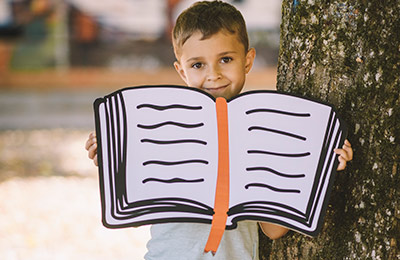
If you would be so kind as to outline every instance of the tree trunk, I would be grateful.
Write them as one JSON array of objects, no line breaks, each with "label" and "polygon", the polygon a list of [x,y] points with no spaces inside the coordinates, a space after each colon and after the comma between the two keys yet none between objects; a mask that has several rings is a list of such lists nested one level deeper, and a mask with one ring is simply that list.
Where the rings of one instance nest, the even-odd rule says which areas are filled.
[{"label": "tree trunk", "polygon": [[400,259],[400,82],[400,1],[368,0],[353,1],[347,0],[283,0],[282,9],[281,39],[278,69],[278,90],[299,94],[320,99],[336,106],[349,128],[348,138],[354,149],[354,158],[345,171],[338,172],[324,221],[324,227],[318,236],[312,238],[291,231],[284,237],[273,242],[260,235],[260,259]]}]

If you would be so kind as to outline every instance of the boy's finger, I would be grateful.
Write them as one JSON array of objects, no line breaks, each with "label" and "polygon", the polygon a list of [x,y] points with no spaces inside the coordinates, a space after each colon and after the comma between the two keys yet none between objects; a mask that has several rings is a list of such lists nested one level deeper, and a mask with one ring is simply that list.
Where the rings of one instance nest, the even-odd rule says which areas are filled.
[{"label": "boy's finger", "polygon": [[89,149],[92,144],[92,139],[90,138],[86,141],[85,148],[86,150],[90,150]]},{"label": "boy's finger", "polygon": [[343,148],[346,152],[348,156],[348,161],[352,160],[353,158],[353,151],[351,147],[346,145],[344,145]]},{"label": "boy's finger", "polygon": [[351,161],[352,159],[352,152],[351,154],[349,153],[348,152],[346,149],[335,149],[334,152],[344,159],[346,161]]},{"label": "boy's finger", "polygon": [[96,138],[96,136],[95,132],[91,132],[89,135],[89,139],[94,138]]},{"label": "boy's finger", "polygon": [[94,132],[91,132],[89,135],[88,139],[85,146],[85,147],[87,151],[89,147],[95,142],[97,142],[96,136]]},{"label": "boy's finger", "polygon": [[346,162],[347,164],[346,160],[344,160],[340,155],[339,157],[339,164],[337,170],[337,171],[341,171],[345,169],[346,167]]},{"label": "boy's finger", "polygon": [[346,139],[342,148],[347,152],[348,156],[348,161],[351,161],[353,158],[353,150],[349,141]]},{"label": "boy's finger", "polygon": [[89,138],[87,141],[85,146],[86,150],[90,150],[89,149],[92,145],[97,144],[97,139],[95,138]]},{"label": "boy's finger", "polygon": [[97,154],[97,144],[93,144],[90,148],[89,146],[88,152],[88,156],[90,159],[94,159],[94,158]]},{"label": "boy's finger", "polygon": [[98,158],[97,153],[93,159],[93,163],[94,161],[95,166],[98,166]]}]

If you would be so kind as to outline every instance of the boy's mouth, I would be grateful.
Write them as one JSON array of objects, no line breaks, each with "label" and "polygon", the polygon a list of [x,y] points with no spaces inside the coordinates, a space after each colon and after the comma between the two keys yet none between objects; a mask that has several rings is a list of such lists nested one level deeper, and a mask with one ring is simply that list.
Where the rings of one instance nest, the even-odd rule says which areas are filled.
[{"label": "boy's mouth", "polygon": [[222,86],[207,88],[203,87],[204,90],[211,93],[217,93],[223,91],[226,87],[227,89],[228,85],[224,85]]}]

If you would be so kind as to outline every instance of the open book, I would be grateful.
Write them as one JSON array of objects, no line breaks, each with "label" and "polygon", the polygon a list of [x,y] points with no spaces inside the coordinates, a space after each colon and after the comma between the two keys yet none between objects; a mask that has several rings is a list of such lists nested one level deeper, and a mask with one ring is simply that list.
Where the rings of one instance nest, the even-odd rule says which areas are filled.
[{"label": "open book", "polygon": [[97,137],[103,224],[112,228],[171,222],[187,222],[212,223],[214,213],[224,215],[224,229],[234,229],[239,220],[251,220],[272,222],[309,235],[316,235],[320,228],[338,163],[334,148],[342,147],[345,137],[345,127],[332,106],[312,100],[274,91],[252,91],[243,93],[229,101],[222,98],[214,99],[211,95],[193,88],[177,86],[143,86],[123,89],[95,101],[95,117]]}]

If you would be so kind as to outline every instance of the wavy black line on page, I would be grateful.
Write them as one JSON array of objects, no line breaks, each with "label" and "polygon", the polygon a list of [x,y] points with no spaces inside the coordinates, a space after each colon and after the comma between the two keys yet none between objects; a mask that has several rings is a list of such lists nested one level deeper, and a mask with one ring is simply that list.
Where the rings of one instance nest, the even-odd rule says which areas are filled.
[{"label": "wavy black line on page", "polygon": [[295,134],[283,131],[269,128],[257,126],[252,126],[248,128],[248,131],[252,131],[256,130],[265,131],[271,132],[283,135],[291,137],[305,141],[306,141],[306,137],[305,137]]},{"label": "wavy black line on page", "polygon": [[171,166],[186,164],[190,164],[194,163],[201,164],[206,164],[206,166],[209,162],[205,160],[197,159],[192,159],[192,160],[174,161],[169,161],[151,160],[143,162],[143,166],[154,164],[156,165]]},{"label": "wavy black line on page", "polygon": [[247,153],[250,154],[260,154],[271,155],[285,157],[305,157],[311,155],[311,153],[310,152],[298,153],[280,153],[268,151],[260,150],[248,150]]},{"label": "wavy black line on page", "polygon": [[151,178],[147,178],[142,181],[143,184],[150,182],[157,182],[169,184],[180,183],[199,183],[204,182],[204,180],[203,178],[190,180],[180,178],[166,179]]},{"label": "wavy black line on page", "polygon": [[249,110],[245,112],[247,115],[255,113],[265,112],[270,113],[274,113],[286,115],[290,116],[301,117],[309,117],[312,115],[309,113],[300,113],[284,111],[280,110],[270,109],[258,108],[260,109],[255,109]]},{"label": "wavy black line on page", "polygon": [[191,143],[196,144],[207,145],[207,142],[202,140],[194,139],[189,139],[171,140],[163,140],[145,139],[141,139],[140,141],[143,143],[149,143],[163,145],[176,144]]},{"label": "wavy black line on page", "polygon": [[202,108],[202,106],[192,106],[176,104],[161,106],[163,105],[145,104],[141,104],[136,107],[138,109],[145,108],[149,108],[154,109],[160,111],[168,110],[169,109],[178,109],[195,110],[201,110]]},{"label": "wavy black line on page", "polygon": [[204,126],[204,123],[191,124],[179,123],[180,122],[166,121],[168,122],[164,122],[152,125],[146,125],[138,124],[137,126],[138,128],[147,129],[154,129],[168,125],[171,125],[184,128],[196,128]]},{"label": "wavy black line on page", "polygon": [[295,189],[287,189],[277,188],[266,184],[260,183],[250,183],[244,186],[246,187],[244,188],[248,189],[252,187],[262,188],[266,188],[276,192],[289,193],[299,193],[302,191]]},{"label": "wavy black line on page", "polygon": [[246,168],[246,171],[265,171],[270,172],[274,174],[282,177],[291,178],[304,178],[305,176],[305,174],[289,174],[280,172],[268,167],[250,167]]}]

